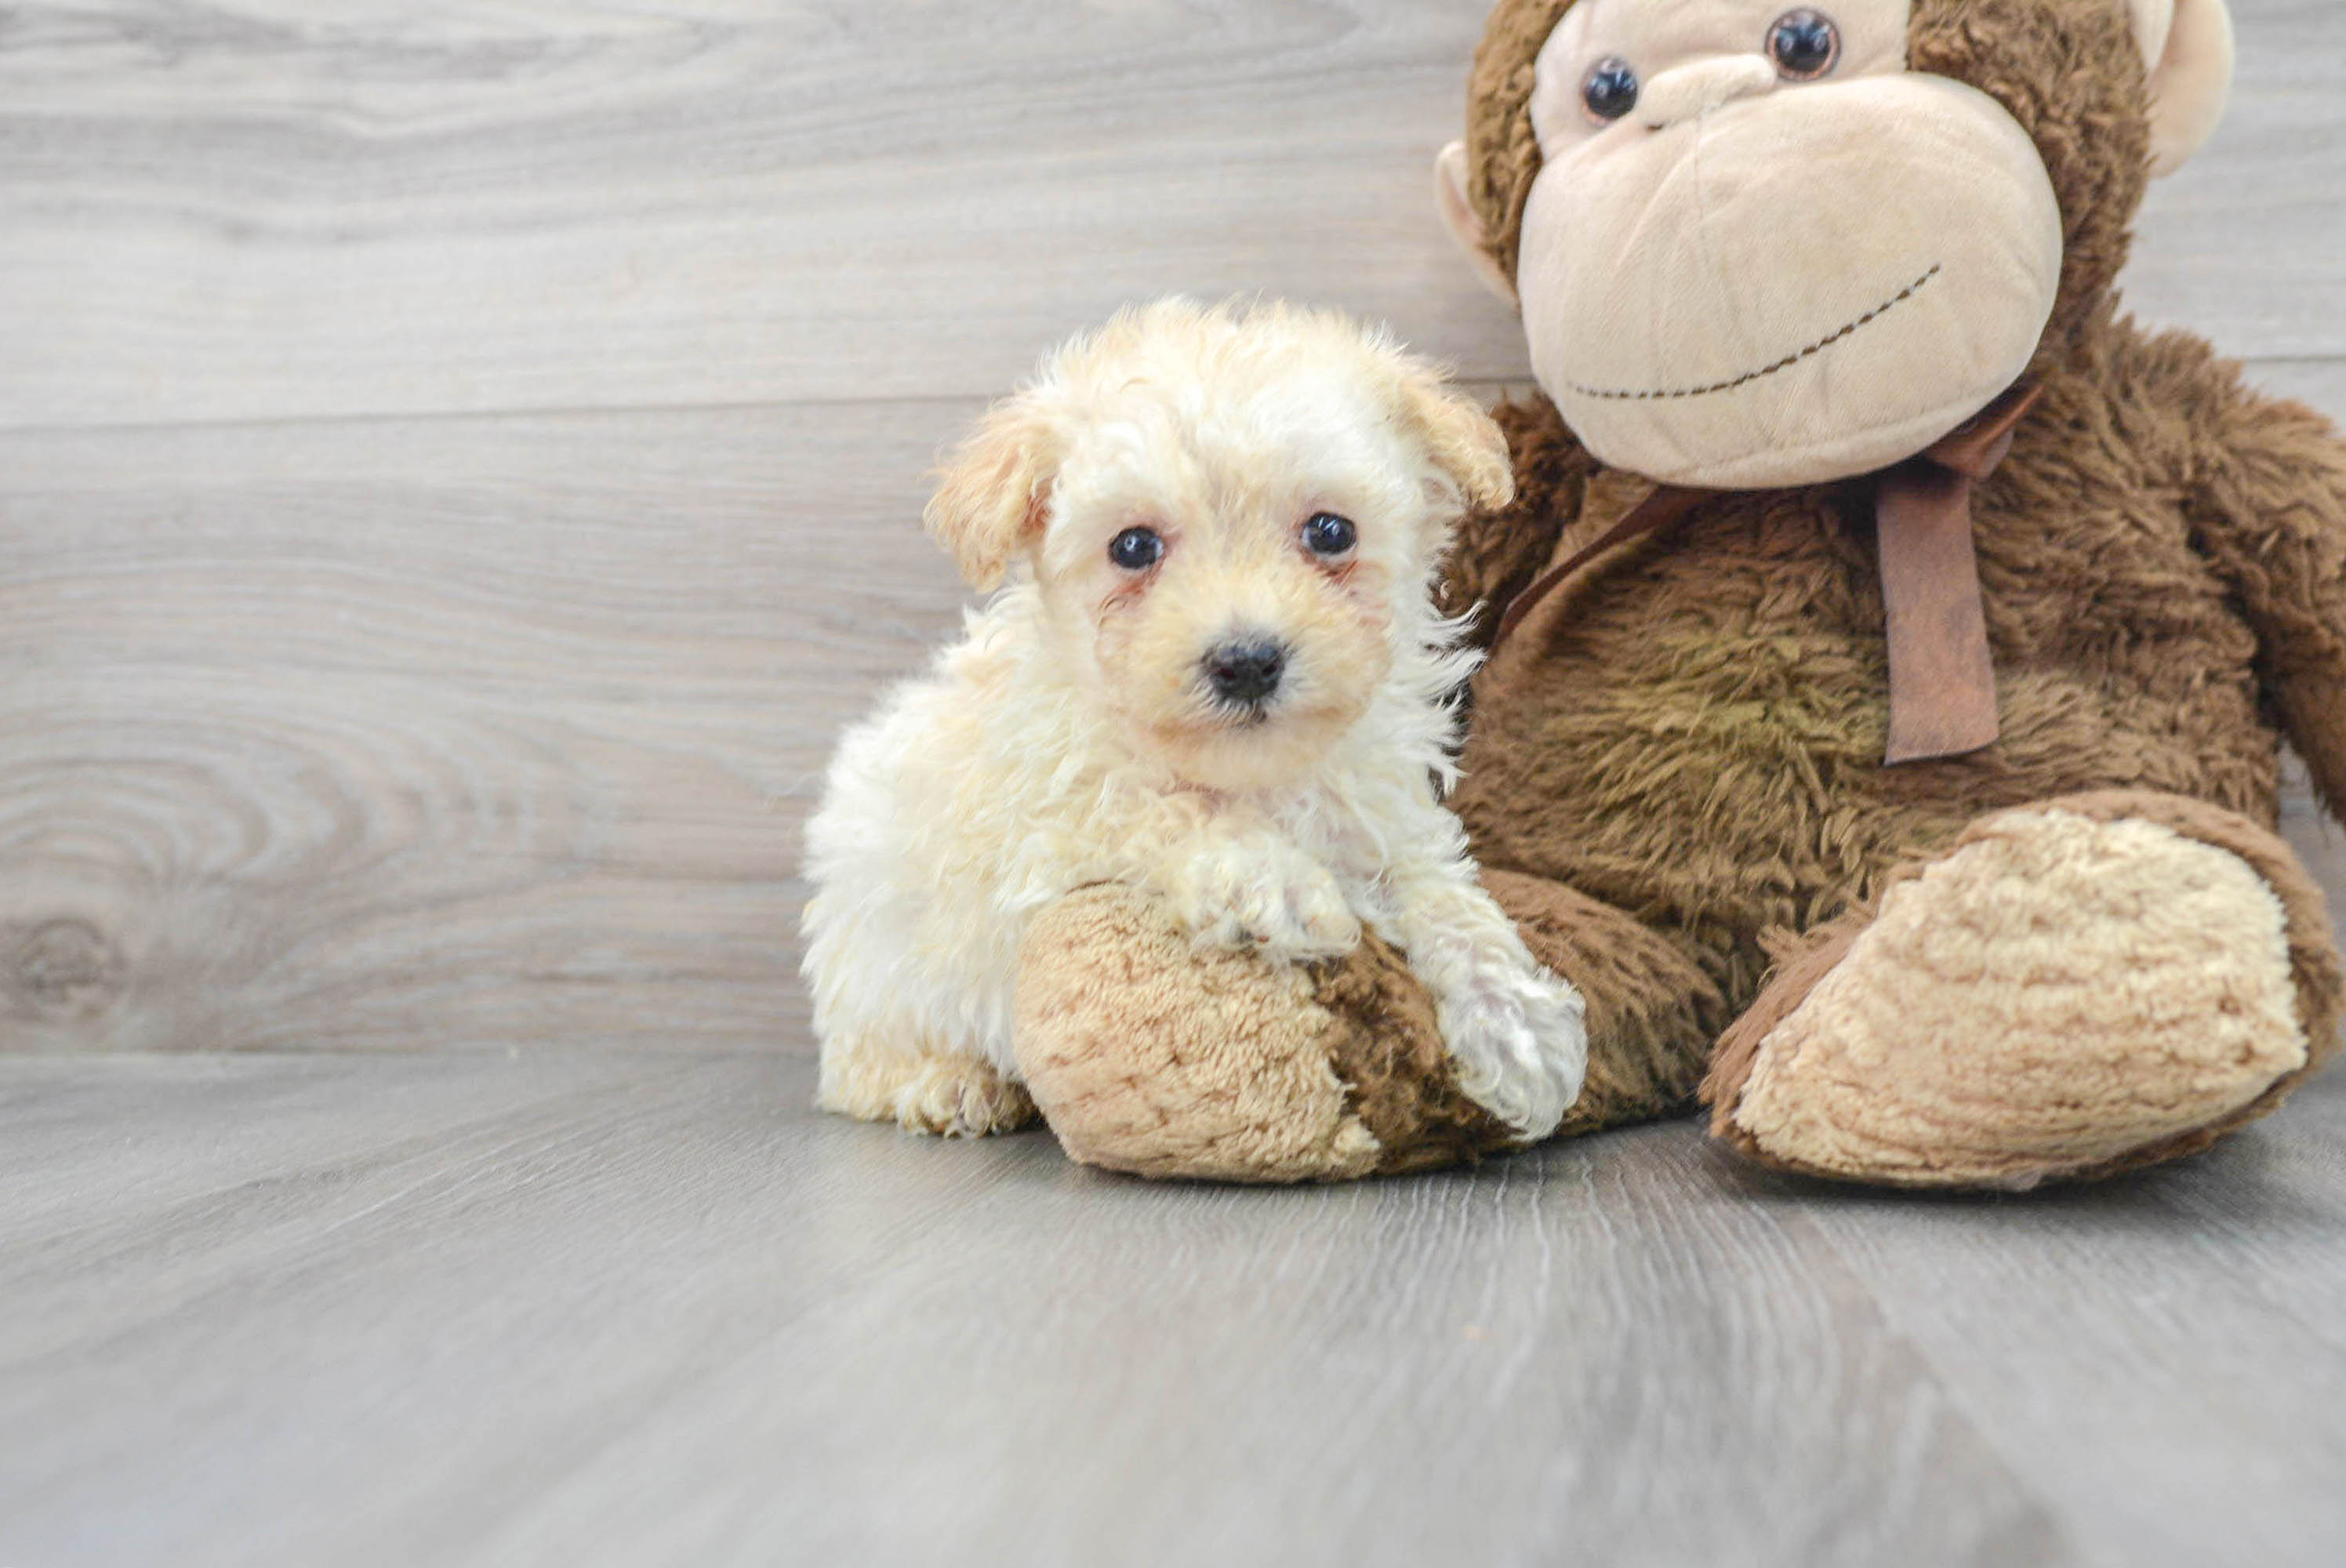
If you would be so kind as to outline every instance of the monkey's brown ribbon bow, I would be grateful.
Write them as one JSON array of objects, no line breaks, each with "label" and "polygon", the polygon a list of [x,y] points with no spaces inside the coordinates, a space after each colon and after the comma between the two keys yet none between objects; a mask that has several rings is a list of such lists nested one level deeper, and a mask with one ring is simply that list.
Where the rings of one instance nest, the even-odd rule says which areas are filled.
[{"label": "monkey's brown ribbon bow", "polygon": [[[2041,396],[2039,389],[2018,386],[1923,453],[1876,476],[1876,513],[1879,568],[1885,608],[1890,692],[1888,765],[1964,755],[1994,743],[2000,732],[1996,687],[1973,535],[1972,494],[2007,457],[2019,423]],[[1602,536],[1544,573],[1508,604],[1493,641],[1494,653],[1537,605],[1593,561],[1628,540],[1657,532],[1683,517],[1712,492],[1663,484]]]}]

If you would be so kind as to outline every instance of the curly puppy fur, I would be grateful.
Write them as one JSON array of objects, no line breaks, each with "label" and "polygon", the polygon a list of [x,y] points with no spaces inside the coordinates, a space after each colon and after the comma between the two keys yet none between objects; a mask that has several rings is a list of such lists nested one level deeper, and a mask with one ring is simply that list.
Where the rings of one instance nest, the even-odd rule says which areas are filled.
[{"label": "curly puppy fur", "polygon": [[[808,973],[822,1045],[821,1103],[841,1113],[951,1135],[1002,1130],[1031,1115],[1015,1049],[1015,975],[1030,916],[1075,890],[1112,882],[1154,897],[1188,938],[1270,970],[1341,957],[1360,944],[1363,922],[1401,951],[1432,995],[1458,1086],[1519,1135],[1545,1135],[1579,1091],[1583,1058],[1580,1000],[1538,968],[1468,863],[1462,830],[1434,792],[1451,774],[1452,696],[1474,663],[1431,606],[1430,583],[1454,523],[1469,505],[1502,503],[1512,491],[1504,442],[1483,412],[1423,364],[1335,315],[1276,307],[1209,310],[1173,300],[1127,314],[1056,353],[1030,388],[994,410],[951,463],[927,520],[978,586],[1011,582],[969,620],[966,637],[843,740],[809,836]],[[1279,650],[1270,693],[1239,701],[1213,672],[1232,647]],[[1311,546],[1311,519],[1350,519],[1358,543],[1339,552]],[[1137,529],[1154,542],[1148,560],[1114,548]]]},{"label": "curly puppy fur", "polygon": [[[2002,698],[2002,743],[1964,758],[1893,768],[1882,765],[1888,682],[1870,487],[1862,483],[1717,494],[1668,534],[1625,547],[1537,608],[1478,677],[1458,809],[1502,901],[1524,915],[1534,950],[1589,993],[1593,1082],[1639,1086],[1604,1101],[1605,1121],[1659,1115],[1688,1102],[1719,1029],[1759,997],[1771,952],[1879,901],[1893,881],[1956,850],[1982,815],[2096,791],[2129,790],[2141,816],[2171,824],[2179,802],[2265,829],[2276,822],[2280,745],[2293,740],[2332,809],[2346,799],[2346,445],[2314,412],[2254,393],[2196,337],[2147,334],[2119,316],[2113,292],[2148,164],[2144,66],[2117,0],[1916,0],[1912,64],[1978,87],[2018,118],[2045,157],[2059,197],[2067,247],[2060,298],[2030,372],[2045,397],[1974,503],[1978,555]],[[1442,593],[1454,613],[1503,605],[1549,561],[1599,535],[1643,487],[1594,462],[1545,399],[1501,409],[1520,494],[1468,524]],[[1570,0],[1501,0],[1474,75],[1467,188],[1498,265],[1512,270],[1523,202],[1539,162],[1526,117],[1534,56]],[[2260,1114],[2336,1049],[2338,977],[2328,930],[2287,851],[2263,840],[2243,857],[2280,890],[2309,1048],[2303,1064],[2213,1126]],[[1614,976],[1656,941],[1710,988],[1692,1005],[1661,1009]],[[2205,1143],[2210,1131],[2064,1168],[2097,1175]],[[1572,945],[1544,939],[1533,916],[1575,900],[1604,911],[1573,922]],[[1751,1051],[1724,1060],[1711,1091],[1729,1108]],[[1591,943],[1619,952],[1623,963],[1590,961]]]}]

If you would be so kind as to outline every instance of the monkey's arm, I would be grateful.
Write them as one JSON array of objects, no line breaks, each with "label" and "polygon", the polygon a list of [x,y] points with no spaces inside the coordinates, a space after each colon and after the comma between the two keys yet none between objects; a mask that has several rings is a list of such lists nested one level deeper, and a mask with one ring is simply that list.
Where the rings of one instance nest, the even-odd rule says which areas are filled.
[{"label": "monkey's arm", "polygon": [[2260,643],[2262,674],[2285,730],[2310,769],[2317,791],[2333,814],[2346,815],[2346,441],[2327,419],[2302,404],[2250,392],[2226,369],[2210,391],[2212,407],[2198,417],[2203,430],[2190,501],[2201,546],[2217,559],[2238,591]]},{"label": "monkey's arm", "polygon": [[1545,397],[1522,403],[1504,402],[1492,412],[1508,439],[1517,489],[1516,500],[1504,508],[1471,514],[1461,524],[1436,589],[1441,613],[1453,616],[1482,606],[1465,641],[1487,648],[1508,601],[1548,565],[1564,525],[1578,514],[1586,484],[1596,464],[1565,426],[1559,413]]}]

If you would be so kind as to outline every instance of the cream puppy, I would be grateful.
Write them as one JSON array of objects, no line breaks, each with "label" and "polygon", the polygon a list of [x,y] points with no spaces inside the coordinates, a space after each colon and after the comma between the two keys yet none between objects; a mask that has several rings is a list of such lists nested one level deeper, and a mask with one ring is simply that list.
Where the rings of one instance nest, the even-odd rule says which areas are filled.
[{"label": "cream puppy", "polygon": [[1050,357],[1031,386],[993,410],[952,461],[925,520],[977,588],[1003,588],[967,619],[966,637],[843,738],[809,835],[808,975],[821,1045],[820,1104],[837,1113],[954,1135],[1007,1130],[1033,1115],[1013,1057],[1014,990],[1021,937],[1030,913],[1080,886],[1115,881],[1158,894],[1200,944],[1247,946],[1282,964],[1344,954],[1369,924],[1402,951],[1431,993],[1464,1091],[1530,1139],[1550,1133],[1581,1090],[1586,1054],[1580,996],[1541,968],[1476,879],[1461,827],[1437,795],[1453,776],[1454,694],[1474,664],[1431,606],[1430,583],[1452,526],[1468,506],[1503,503],[1514,489],[1504,439],[1485,414],[1426,365],[1336,315],[1273,305],[1208,309],[1176,300],[1128,312]]}]

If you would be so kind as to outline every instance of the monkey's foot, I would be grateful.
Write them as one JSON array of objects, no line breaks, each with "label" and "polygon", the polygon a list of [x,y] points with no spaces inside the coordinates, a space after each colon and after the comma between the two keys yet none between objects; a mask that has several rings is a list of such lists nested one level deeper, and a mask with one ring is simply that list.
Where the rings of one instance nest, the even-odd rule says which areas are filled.
[{"label": "monkey's foot", "polygon": [[2101,795],[2004,813],[1978,823],[1952,852],[1896,881],[1872,919],[1858,915],[1813,934],[1724,1041],[1707,1087],[1716,1134],[1765,1164],[1819,1176],[1899,1186],[2025,1188],[2049,1180],[2099,1176],[2196,1150],[2273,1105],[2335,1038],[2339,972],[2317,893],[2277,839],[2232,814],[2163,797]]}]

